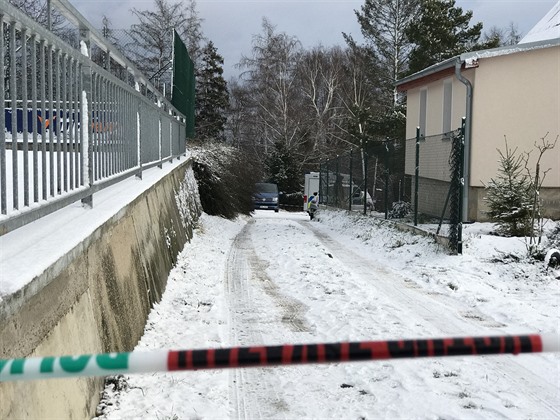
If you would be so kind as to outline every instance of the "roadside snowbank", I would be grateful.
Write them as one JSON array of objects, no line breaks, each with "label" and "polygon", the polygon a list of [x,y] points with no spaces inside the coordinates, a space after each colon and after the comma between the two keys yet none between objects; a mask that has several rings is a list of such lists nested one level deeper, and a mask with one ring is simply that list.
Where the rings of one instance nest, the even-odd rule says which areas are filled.
[{"label": "roadside snowbank", "polygon": [[[466,225],[464,256],[451,256],[427,238],[396,230],[387,222],[341,211],[322,211],[316,224],[303,213],[256,212],[253,219],[242,218],[232,221],[203,215],[194,237],[181,254],[161,302],[152,309],[144,335],[136,350],[163,348],[212,348],[236,345],[230,332],[236,316],[250,324],[232,327],[253,329],[243,345],[440,337],[446,335],[559,332],[560,271],[547,269],[544,263],[526,260],[523,240],[490,236],[491,224]],[[554,354],[433,359],[234,370],[204,371],[129,376],[108,383],[99,410],[100,418],[293,418],[552,418],[560,415],[560,355]],[[224,281],[232,267],[247,273],[247,302],[231,302]],[[247,261],[231,266],[231,249],[247,254]],[[246,313],[231,315],[231,305]]]}]

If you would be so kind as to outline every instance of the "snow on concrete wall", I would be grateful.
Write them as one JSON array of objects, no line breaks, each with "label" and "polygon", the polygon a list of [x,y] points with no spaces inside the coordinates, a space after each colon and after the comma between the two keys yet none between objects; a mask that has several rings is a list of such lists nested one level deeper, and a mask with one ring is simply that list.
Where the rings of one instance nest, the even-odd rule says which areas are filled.
[{"label": "snow on concrete wall", "polygon": [[[0,300],[0,358],[93,353],[132,350],[143,333],[147,316],[154,303],[159,301],[166,286],[168,274],[175,263],[177,255],[192,236],[192,229],[202,211],[190,161],[186,161],[164,178],[155,184],[84,240],[74,249],[19,291]],[[102,379],[83,378],[67,380],[0,383],[0,418],[93,418],[103,383]]]}]

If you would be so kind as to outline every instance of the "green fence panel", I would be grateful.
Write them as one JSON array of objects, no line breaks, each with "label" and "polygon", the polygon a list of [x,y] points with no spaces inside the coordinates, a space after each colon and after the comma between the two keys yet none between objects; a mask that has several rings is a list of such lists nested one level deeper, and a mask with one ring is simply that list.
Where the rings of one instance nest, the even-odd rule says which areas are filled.
[{"label": "green fence panel", "polygon": [[186,47],[175,30],[174,35],[173,68],[173,78],[172,97],[171,101],[174,107],[186,117],[186,134],[188,138],[193,138],[195,133],[194,131],[195,115],[195,85],[194,64],[189,55]]}]

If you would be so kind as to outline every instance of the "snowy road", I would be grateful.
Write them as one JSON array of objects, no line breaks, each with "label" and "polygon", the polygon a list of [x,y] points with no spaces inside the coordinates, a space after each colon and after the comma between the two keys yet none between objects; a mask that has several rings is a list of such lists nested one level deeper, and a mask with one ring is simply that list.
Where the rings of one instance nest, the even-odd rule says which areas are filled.
[{"label": "snowy road", "polygon": [[[530,323],[558,331],[558,285],[552,282],[535,285],[504,283],[504,270],[470,257],[449,257],[425,239],[379,227],[372,230],[370,222],[356,231],[356,224],[345,226],[344,219],[309,222],[305,214],[262,212],[249,220],[232,222],[204,216],[203,228],[185,248],[161,304],[155,307],[139,349],[159,347],[191,348],[392,339],[535,332]],[[511,418],[560,419],[560,359],[557,354],[533,355],[408,360],[209,371],[129,377],[129,391],[110,394],[113,406],[105,411],[106,418],[150,417],[255,419],[260,418],[428,418],[465,419]],[[512,317],[502,310],[507,304],[520,313]],[[548,299],[548,306],[540,309],[533,304]]]}]

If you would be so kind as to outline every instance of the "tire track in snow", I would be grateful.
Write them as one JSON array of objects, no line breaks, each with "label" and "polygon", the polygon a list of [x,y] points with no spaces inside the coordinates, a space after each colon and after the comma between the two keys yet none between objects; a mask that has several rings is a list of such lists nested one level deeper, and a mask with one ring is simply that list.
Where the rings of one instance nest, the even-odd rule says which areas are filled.
[{"label": "tire track in snow", "polygon": [[[330,236],[322,233],[306,222],[299,222],[304,226],[310,229],[327,249],[347,266],[351,268],[352,272],[364,279],[370,279],[371,285],[393,301],[395,309],[395,319],[401,317],[396,308],[413,308],[415,315],[423,319],[441,331],[443,335],[454,336],[477,334],[495,333],[497,328],[505,325],[468,307],[462,302],[446,295],[425,293],[420,287],[411,287],[410,282],[400,275],[388,269],[379,266],[353,252]],[[539,411],[534,413],[535,418],[560,418],[560,403],[558,385],[552,382],[554,378],[543,377],[536,374],[509,356],[504,356],[497,362],[493,360],[485,361],[488,370],[494,370],[505,377],[510,384],[512,389],[523,389],[525,394],[534,402],[533,406]],[[411,320],[400,318],[403,323]],[[531,357],[547,357],[537,355]]]},{"label": "tire track in snow", "polygon": [[[233,242],[228,255],[226,273],[226,298],[229,304],[229,323],[231,344],[237,346],[245,346],[253,344],[262,344],[263,340],[260,328],[267,327],[267,323],[263,321],[264,314],[260,311],[258,299],[254,298],[251,288],[251,284],[255,278],[255,273],[250,261],[251,255],[255,255],[250,238],[250,229],[255,220],[251,220],[237,236]],[[249,369],[231,369],[229,382],[230,398],[234,412],[232,417],[238,419],[269,418],[286,418],[288,408],[285,402],[278,394],[275,385],[272,381],[271,368],[251,368]]]},{"label": "tire track in snow", "polygon": [[265,271],[268,264],[259,258],[253,248],[248,248],[247,251],[249,264],[255,280],[259,281],[265,293],[271,297],[281,311],[281,322],[285,324],[294,332],[310,332],[311,328],[303,316],[308,309],[307,306],[298,300],[283,294],[276,284],[269,278]]}]

